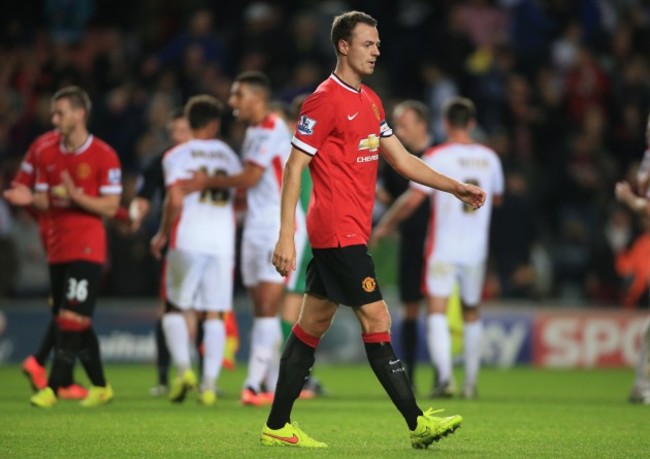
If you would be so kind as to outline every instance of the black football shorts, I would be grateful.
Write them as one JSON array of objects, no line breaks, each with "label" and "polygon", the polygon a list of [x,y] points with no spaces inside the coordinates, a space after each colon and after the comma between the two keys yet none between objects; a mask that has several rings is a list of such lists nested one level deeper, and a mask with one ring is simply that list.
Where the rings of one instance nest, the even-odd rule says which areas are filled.
[{"label": "black football shorts", "polygon": [[356,307],[382,300],[382,295],[376,277],[374,263],[365,245],[354,245],[354,246],[319,249],[313,249],[313,258],[308,264],[306,274],[306,292],[326,298],[336,303]]},{"label": "black football shorts", "polygon": [[51,290],[53,303],[53,310],[55,314],[62,309],[71,311],[86,317],[92,317],[94,310],[100,285],[102,272],[102,264],[86,261],[72,261],[63,263],[53,263],[49,265]]}]

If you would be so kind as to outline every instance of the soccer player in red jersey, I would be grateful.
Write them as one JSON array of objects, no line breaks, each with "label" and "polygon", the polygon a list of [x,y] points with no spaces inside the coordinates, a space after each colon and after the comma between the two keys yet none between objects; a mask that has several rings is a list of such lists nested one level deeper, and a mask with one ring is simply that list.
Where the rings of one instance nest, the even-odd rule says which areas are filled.
[{"label": "soccer player in red jersey", "polygon": [[36,172],[35,193],[25,186],[16,185],[5,192],[6,199],[14,205],[33,205],[42,210],[47,221],[47,235],[46,240],[53,306],[58,312],[56,318],[56,352],[47,387],[30,398],[31,403],[40,407],[52,407],[56,402],[56,390],[61,386],[75,359],[79,358],[92,384],[87,396],[81,402],[82,406],[91,407],[101,405],[111,400],[114,395],[104,376],[97,336],[92,326],[92,317],[101,277],[102,266],[106,258],[106,235],[102,218],[114,216],[118,209],[121,190],[121,172],[119,160],[112,148],[88,132],[86,125],[91,106],[89,97],[81,88],[71,86],[59,90],[52,98],[52,122],[61,135],[60,142],[50,142],[42,145],[34,151],[34,164]]},{"label": "soccer player in red jersey", "polygon": [[313,190],[307,217],[309,238],[313,248],[313,259],[307,267],[307,292],[304,297],[300,317],[284,347],[273,405],[261,435],[262,445],[283,445],[303,447],[324,447],[328,445],[311,438],[291,422],[290,415],[293,405],[314,362],[314,351],[333,319],[339,304],[351,306],[360,324],[368,360],[380,382],[408,425],[413,448],[424,448],[459,428],[461,416],[435,417],[433,410],[422,411],[417,404],[403,366],[393,351],[390,334],[390,316],[376,280],[374,266],[367,249],[371,228],[371,215],[374,202],[378,160],[380,151],[391,166],[410,180],[450,193],[476,209],[482,206],[486,194],[478,187],[462,183],[436,172],[415,156],[408,153],[386,123],[382,104],[378,96],[360,81],[373,73],[381,51],[376,20],[363,12],[351,11],[337,16],[333,21],[331,37],[337,56],[336,70],[304,102],[292,143],[290,157],[285,167],[281,203],[281,228],[272,260],[278,272],[285,276],[295,267],[294,220],[302,170],[308,165],[313,179]]},{"label": "soccer player in red jersey", "polygon": [[[39,390],[47,387],[47,372],[45,365],[50,353],[54,347],[56,334],[56,327],[55,318],[58,311],[54,307],[50,298],[52,318],[47,327],[46,331],[36,352],[25,359],[22,364],[22,371],[28,378],[33,390]],[[15,185],[22,185],[32,189],[36,181],[36,172],[34,164],[35,158],[35,152],[49,144],[58,144],[62,138],[57,130],[50,130],[36,138],[29,146],[18,171],[12,182]],[[87,389],[73,382],[72,367],[69,375],[62,381],[62,385],[58,388],[57,395],[62,398],[73,399],[83,399],[87,394]],[[30,212],[38,222],[41,239],[45,249],[47,249],[47,218],[42,218],[39,211]]]}]

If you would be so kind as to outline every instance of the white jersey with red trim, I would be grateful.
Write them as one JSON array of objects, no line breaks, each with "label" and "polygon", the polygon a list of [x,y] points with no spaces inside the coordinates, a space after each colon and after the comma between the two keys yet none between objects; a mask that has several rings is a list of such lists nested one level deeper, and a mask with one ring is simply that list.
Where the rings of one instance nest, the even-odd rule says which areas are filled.
[{"label": "white jersey with red trim", "polygon": [[[184,197],[181,213],[174,223],[170,237],[170,248],[174,249],[211,254],[232,254],[235,250],[235,220],[234,205],[235,189],[210,189],[188,194]],[[166,187],[168,187],[183,179],[189,179],[194,171],[203,170],[209,175],[232,175],[240,173],[242,169],[240,160],[231,148],[225,142],[215,139],[207,140],[193,139],[170,150],[163,157],[163,167]]]},{"label": "white jersey with red trim", "polygon": [[261,123],[247,127],[242,150],[242,161],[252,163],[264,169],[261,179],[257,184],[247,190],[247,212],[245,222],[245,231],[257,230],[272,233],[274,239],[277,235],[280,224],[280,205],[283,170],[290,152],[291,134],[285,122],[278,115],[270,114]]},{"label": "white jersey with red trim", "polygon": [[426,186],[411,182],[410,187],[431,195],[432,210],[430,219],[426,255],[427,259],[433,258],[440,261],[463,264],[480,264],[487,258],[489,229],[493,201],[493,197],[502,195],[504,191],[504,178],[500,160],[494,151],[482,145],[476,144],[448,143],[432,148],[423,155],[422,159],[435,170],[462,182],[475,184],[481,187],[487,194],[485,204],[478,210],[474,210],[449,193],[437,191]]}]

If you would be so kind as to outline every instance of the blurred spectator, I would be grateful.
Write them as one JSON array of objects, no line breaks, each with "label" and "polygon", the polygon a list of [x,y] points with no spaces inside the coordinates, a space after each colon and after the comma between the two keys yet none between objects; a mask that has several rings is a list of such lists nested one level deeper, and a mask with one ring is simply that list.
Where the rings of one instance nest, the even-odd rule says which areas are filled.
[{"label": "blurred spectator", "polygon": [[143,101],[137,97],[136,88],[128,84],[123,84],[107,93],[104,99],[100,99],[97,104],[96,114],[91,116],[91,128],[92,132],[103,139],[114,148],[119,156],[123,170],[132,170],[136,169],[135,147],[138,136],[144,131],[146,126],[143,117],[144,110]]},{"label": "blurred spectator", "polygon": [[582,41],[582,28],[578,22],[571,22],[565,29],[562,35],[552,43],[551,57],[552,63],[554,67],[560,74],[564,75],[570,71],[576,64],[578,57]]},{"label": "blurred spectator", "polygon": [[522,73],[530,75],[534,74],[542,63],[546,62],[548,58],[547,53],[549,43],[558,26],[544,9],[544,2],[536,0],[521,0],[510,8],[510,42],[516,54]]},{"label": "blurred spectator", "polygon": [[437,62],[444,63],[447,73],[454,78],[461,79],[458,84],[464,87],[463,80],[466,60],[473,51],[474,47],[462,26],[462,22],[460,16],[460,10],[456,7],[452,7],[447,17],[439,21],[439,26],[430,28],[430,37],[428,41],[431,47],[429,56],[435,58]]},{"label": "blurred spectator", "polygon": [[93,16],[95,8],[95,0],[45,0],[44,15],[47,19],[50,28],[50,32],[53,42],[66,45],[79,43],[83,38],[85,28]]},{"label": "blurred spectator", "polygon": [[508,22],[508,16],[504,10],[492,4],[491,0],[467,0],[459,7],[458,14],[461,27],[476,48],[488,47],[492,48],[498,45],[505,44],[507,38]]},{"label": "blurred spectator", "polygon": [[583,46],[578,53],[576,64],[571,71],[567,74],[566,81],[567,108],[570,120],[575,123],[579,123],[586,111],[591,105],[595,105],[604,110],[608,101],[610,86],[609,79],[595,58],[591,50]]},{"label": "blurred spectator", "polygon": [[446,136],[444,131],[443,114],[443,107],[446,101],[451,98],[458,95],[458,89],[454,81],[446,75],[441,66],[432,61],[422,63],[421,73],[425,83],[424,100],[430,112],[429,120],[431,133],[435,142],[440,143],[444,141]]},{"label": "blurred spectator", "polygon": [[248,4],[243,11],[243,26],[233,38],[231,43],[234,56],[239,57],[239,62],[235,64],[235,73],[250,70],[261,71],[272,76],[272,81],[283,81],[287,79],[292,67],[295,63],[291,61],[292,56],[284,53],[286,49],[293,49],[289,37],[289,30],[283,22],[284,10],[275,5],[263,1],[259,1]]},{"label": "blurred spectator", "polygon": [[516,58],[510,49],[503,47],[497,48],[484,48],[482,57],[474,54],[468,62],[468,71],[471,76],[471,83],[469,92],[476,103],[479,116],[478,121],[489,133],[504,127],[503,115],[506,108],[508,85],[508,81],[516,66]]},{"label": "blurred spectator", "polygon": [[291,62],[296,63],[306,61],[313,62],[321,71],[325,69],[329,72],[329,67],[334,65],[329,42],[326,48],[322,46],[320,29],[317,15],[313,12],[309,10],[304,10],[297,13],[291,22],[291,39],[289,43],[289,47],[286,51]]},{"label": "blurred spectator", "polygon": [[207,9],[200,9],[191,14],[187,28],[182,31],[175,37],[158,53],[144,61],[142,70],[145,76],[150,76],[154,74],[163,66],[177,66],[181,68],[183,61],[195,59],[205,63],[216,64],[222,71],[225,67],[226,57],[225,50],[218,36],[213,33],[213,17],[211,11]]}]

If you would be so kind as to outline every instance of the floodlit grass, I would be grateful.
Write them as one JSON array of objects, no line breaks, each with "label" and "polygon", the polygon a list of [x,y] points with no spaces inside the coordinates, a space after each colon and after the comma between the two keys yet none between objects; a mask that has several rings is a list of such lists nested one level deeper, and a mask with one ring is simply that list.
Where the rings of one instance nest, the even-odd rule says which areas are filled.
[{"label": "floodlit grass", "polygon": [[[312,436],[329,444],[327,451],[259,447],[259,434],[269,408],[240,407],[238,397],[244,371],[242,364],[236,372],[222,374],[221,387],[226,393],[213,408],[200,407],[193,396],[182,405],[173,405],[165,400],[149,397],[148,390],[154,379],[154,367],[138,366],[108,366],[107,374],[117,396],[111,405],[95,409],[83,409],[75,402],[61,401],[51,410],[42,410],[30,406],[28,386],[17,366],[0,366],[0,458],[62,457],[69,458],[137,457],[266,458],[302,457],[355,458],[451,457],[502,458],[512,457],[533,458],[593,458],[598,457],[619,458],[650,457],[650,407],[630,405],[625,399],[633,376],[630,370],[551,371],[523,368],[507,371],[487,369],[482,372],[478,401],[459,400],[427,401],[421,389],[420,404],[423,409],[432,405],[464,416],[461,430],[424,451],[411,450],[407,428],[367,366],[318,367],[316,372],[331,394],[318,400],[297,401],[293,418]],[[430,388],[431,372],[424,367],[418,374],[417,382],[420,388]]]}]

